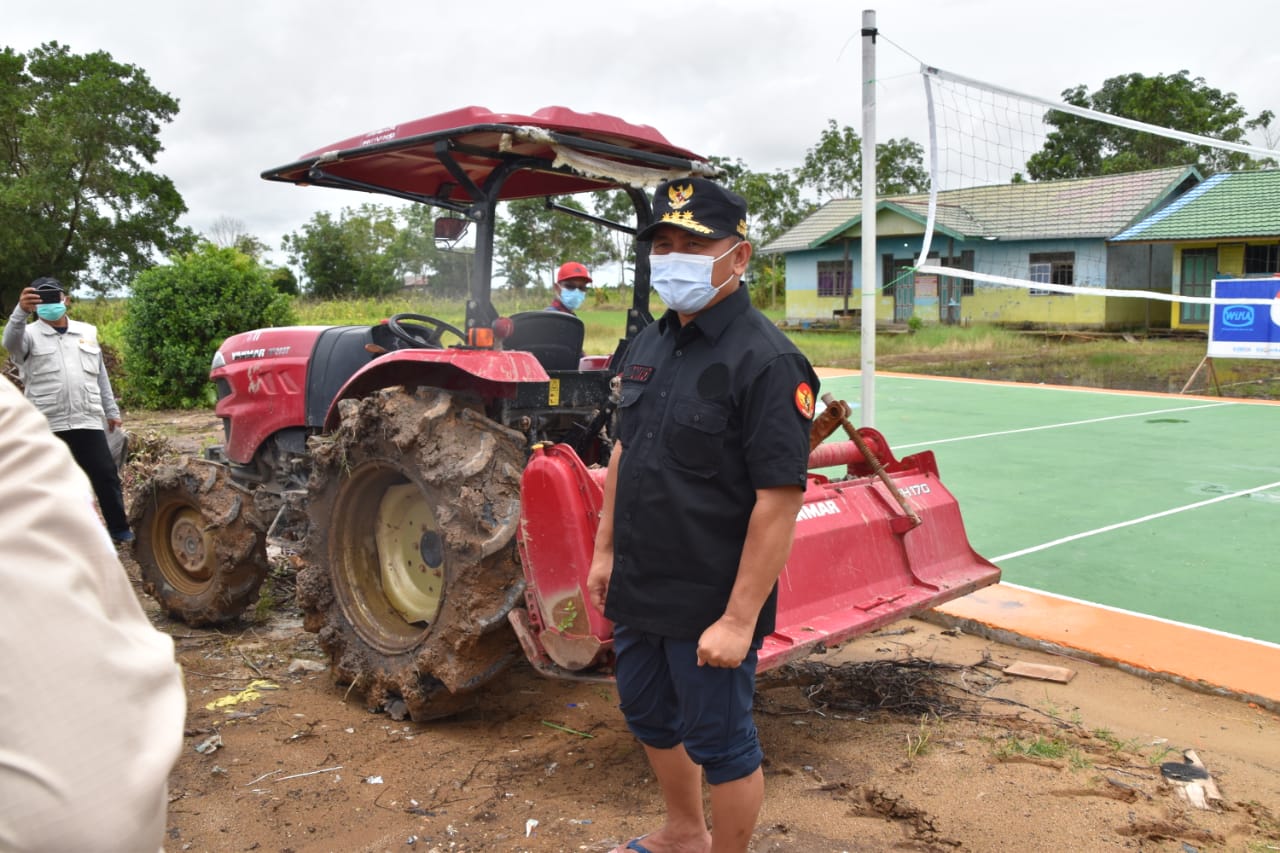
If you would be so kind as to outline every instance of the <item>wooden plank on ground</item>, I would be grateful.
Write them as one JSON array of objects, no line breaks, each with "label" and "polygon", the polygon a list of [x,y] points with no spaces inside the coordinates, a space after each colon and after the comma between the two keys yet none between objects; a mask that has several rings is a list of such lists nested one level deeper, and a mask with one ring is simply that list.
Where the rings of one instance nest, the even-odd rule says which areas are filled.
[{"label": "wooden plank on ground", "polygon": [[1075,671],[1064,667],[1040,664],[1022,661],[1017,661],[1003,669],[1004,674],[1049,681],[1067,684],[1075,675]]}]

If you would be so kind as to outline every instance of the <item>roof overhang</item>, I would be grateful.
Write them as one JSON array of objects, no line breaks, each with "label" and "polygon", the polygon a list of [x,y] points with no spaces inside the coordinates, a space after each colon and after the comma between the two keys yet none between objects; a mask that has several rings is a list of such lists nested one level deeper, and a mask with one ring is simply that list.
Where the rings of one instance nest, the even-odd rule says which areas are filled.
[{"label": "roof overhang", "polygon": [[[807,249],[817,249],[842,237],[852,237],[853,229],[858,229],[862,222],[862,215],[858,214],[809,243]],[[922,236],[928,220],[909,208],[890,201],[879,201],[876,206],[877,221],[885,213],[893,213],[918,224]],[[935,221],[934,230],[935,234],[963,241],[969,236]]]}]

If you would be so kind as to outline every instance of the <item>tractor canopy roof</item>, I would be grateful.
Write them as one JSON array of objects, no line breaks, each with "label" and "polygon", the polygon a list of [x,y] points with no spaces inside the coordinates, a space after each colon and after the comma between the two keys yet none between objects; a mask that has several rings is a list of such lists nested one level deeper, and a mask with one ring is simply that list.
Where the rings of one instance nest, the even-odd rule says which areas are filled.
[{"label": "tractor canopy roof", "polygon": [[658,130],[600,113],[582,113],[558,106],[545,107],[530,115],[499,113],[471,106],[362,134],[304,154],[298,161],[262,172],[263,179],[373,191],[458,210],[505,200],[574,193],[620,186],[649,187],[664,179],[695,175],[713,176],[716,170],[699,155],[671,144]]}]

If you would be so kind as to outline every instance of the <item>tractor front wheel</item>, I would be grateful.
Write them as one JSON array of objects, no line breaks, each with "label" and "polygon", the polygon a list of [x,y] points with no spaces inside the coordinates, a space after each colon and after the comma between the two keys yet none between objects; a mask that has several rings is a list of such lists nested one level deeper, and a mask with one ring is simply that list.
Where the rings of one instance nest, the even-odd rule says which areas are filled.
[{"label": "tractor front wheel", "polygon": [[331,657],[335,680],[363,694],[369,709],[422,721],[452,714],[473,703],[472,693],[515,659],[519,646],[505,616],[524,593],[514,540],[519,518],[519,483],[524,459],[523,436],[486,418],[480,409],[436,388],[408,392],[398,386],[340,404],[341,425],[333,434],[311,440],[312,471],[308,502],[311,524],[296,585],[305,623]]},{"label": "tractor front wheel", "polygon": [[144,590],[155,598],[171,617],[192,626],[221,624],[236,619],[254,601],[268,570],[263,527],[254,510],[252,494],[233,482],[225,466],[209,461],[184,456],[177,464],[163,466],[132,490],[129,503],[129,519],[137,537],[134,553],[141,570]]}]

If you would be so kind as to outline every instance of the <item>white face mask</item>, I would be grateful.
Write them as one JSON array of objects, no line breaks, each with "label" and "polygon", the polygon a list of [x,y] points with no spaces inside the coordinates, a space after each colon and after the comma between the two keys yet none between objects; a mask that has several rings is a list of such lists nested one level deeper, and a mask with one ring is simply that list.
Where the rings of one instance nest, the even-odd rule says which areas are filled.
[{"label": "white face mask", "polygon": [[739,244],[735,244],[717,258],[698,254],[672,253],[650,255],[651,285],[665,304],[679,314],[690,315],[697,313],[711,301],[718,291],[734,279],[732,274],[720,285],[713,285],[711,280],[714,264],[734,251]]}]

